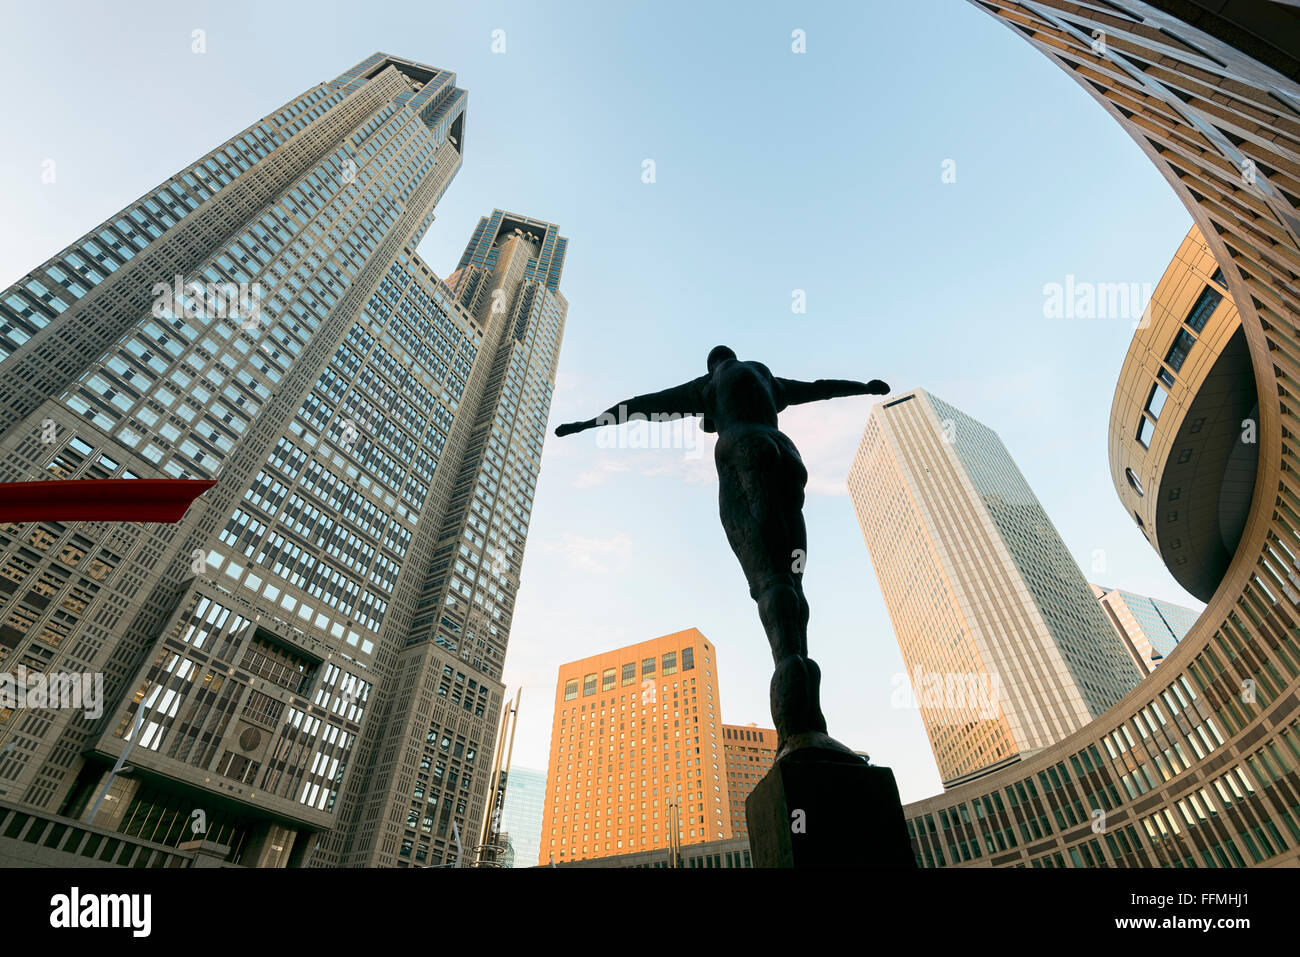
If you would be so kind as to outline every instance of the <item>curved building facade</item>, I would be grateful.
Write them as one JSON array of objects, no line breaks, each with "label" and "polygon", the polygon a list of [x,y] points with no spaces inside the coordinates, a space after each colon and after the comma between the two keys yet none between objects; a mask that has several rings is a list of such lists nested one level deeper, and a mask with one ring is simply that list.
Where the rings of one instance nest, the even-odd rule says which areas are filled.
[{"label": "curved building facade", "polygon": [[[1237,309],[1258,403],[1257,470],[1236,545],[1216,578],[1202,616],[1165,662],[1107,713],[1050,747],[1005,770],[904,808],[920,866],[1295,866],[1300,863],[1300,482],[1295,435],[1300,433],[1300,416],[1292,398],[1300,387],[1300,45],[1296,41],[1300,11],[1286,5],[1243,1],[1217,11],[1199,2],[1095,2],[971,0],[1068,72],[1134,138],[1191,212]],[[1167,479],[1168,458],[1147,471],[1158,490]],[[1151,436],[1173,429],[1160,413]],[[1190,387],[1181,401],[1196,405]]]},{"label": "curved building facade", "polygon": [[1258,405],[1253,368],[1239,314],[1226,289],[1224,276],[1199,229],[1193,226],[1158,285],[1121,370],[1112,407],[1109,448],[1112,477],[1121,501],[1179,583],[1203,602],[1211,600],[1239,544],[1251,503],[1258,463]]}]

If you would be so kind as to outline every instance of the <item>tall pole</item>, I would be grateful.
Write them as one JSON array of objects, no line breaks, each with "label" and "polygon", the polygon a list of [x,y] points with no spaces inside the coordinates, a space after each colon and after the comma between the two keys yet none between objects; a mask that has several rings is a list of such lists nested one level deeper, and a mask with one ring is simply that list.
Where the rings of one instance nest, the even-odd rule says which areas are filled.
[{"label": "tall pole", "polygon": [[680,806],[675,802],[671,802],[669,806],[670,830],[669,839],[670,867],[676,868],[680,866]]},{"label": "tall pole", "polygon": [[517,724],[519,709],[522,693],[522,685],[517,691],[516,697],[511,711],[512,717],[510,728],[509,740],[504,768],[507,775],[511,766],[514,736],[517,728]]},{"label": "tall pole", "polygon": [[142,698],[137,713],[131,736],[104,782],[89,815],[86,819],[87,823],[93,823],[96,816],[107,794],[113,780],[121,771],[127,757],[138,739],[146,709],[144,697]]},{"label": "tall pole", "polygon": [[495,850],[500,832],[500,825],[512,756],[514,735],[517,728],[517,721],[522,691],[522,686],[517,691],[513,704],[503,710],[499,726],[489,795],[490,805],[486,814],[480,841],[486,859],[495,860]]}]

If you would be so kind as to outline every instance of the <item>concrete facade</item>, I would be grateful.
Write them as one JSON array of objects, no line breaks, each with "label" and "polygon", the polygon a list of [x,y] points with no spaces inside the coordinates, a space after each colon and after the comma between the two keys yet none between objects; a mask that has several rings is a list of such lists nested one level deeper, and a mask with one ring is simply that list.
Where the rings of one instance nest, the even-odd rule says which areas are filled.
[{"label": "concrete facade", "polygon": [[[682,868],[752,868],[752,863],[748,840],[744,838],[733,838],[682,847],[677,865]],[[670,853],[666,848],[662,848],[595,859],[569,862],[554,866],[570,868],[670,868],[674,865]]]},{"label": "concrete facade", "polygon": [[562,665],[557,680],[539,864],[611,857],[629,852],[689,845],[731,838],[716,649],[698,630],[691,629]]},{"label": "concrete facade", "polygon": [[[0,710],[0,795],[31,810],[74,818],[169,846],[189,839],[200,814],[204,839],[244,866],[413,866],[457,854],[451,833],[476,834],[483,817],[506,647],[567,302],[557,290],[566,246],[554,225],[497,210],[480,221],[458,270],[444,283],[413,252],[463,159],[466,95],[450,72],[380,53],[296,98],[96,228],[0,295],[0,479],[204,477],[218,482],[176,524],[12,523],[0,526],[0,666],[104,676],[103,716],[38,707]],[[131,766],[130,777],[111,773],[119,757]]]},{"label": "concrete facade", "polygon": [[1191,228],[1157,286],[1121,368],[1112,405],[1108,455],[1116,491],[1139,528],[1183,587],[1204,602],[1212,596],[1241,539],[1254,487],[1258,460],[1258,406],[1253,368],[1239,314],[1227,291],[1225,278],[1199,228]]},{"label": "concrete facade", "polygon": [[736,838],[747,838],[746,801],[760,780],[773,766],[777,748],[777,734],[775,729],[761,728],[752,723],[746,726],[723,724],[723,740],[731,814],[731,833]]}]

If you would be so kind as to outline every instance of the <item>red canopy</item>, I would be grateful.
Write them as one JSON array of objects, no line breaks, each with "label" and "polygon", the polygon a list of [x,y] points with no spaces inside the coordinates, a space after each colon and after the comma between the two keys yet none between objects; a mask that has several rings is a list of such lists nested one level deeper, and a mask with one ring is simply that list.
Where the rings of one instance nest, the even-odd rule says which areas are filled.
[{"label": "red canopy", "polygon": [[155,522],[173,523],[179,521],[194,500],[217,483],[211,480],[164,479],[90,479],[0,483],[0,522],[84,521]]}]

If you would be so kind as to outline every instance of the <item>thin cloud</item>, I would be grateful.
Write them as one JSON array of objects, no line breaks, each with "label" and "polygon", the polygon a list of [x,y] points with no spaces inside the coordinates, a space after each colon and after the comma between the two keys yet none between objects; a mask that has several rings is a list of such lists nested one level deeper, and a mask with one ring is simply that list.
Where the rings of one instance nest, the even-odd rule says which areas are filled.
[{"label": "thin cloud", "polygon": [[808,495],[837,497],[848,495],[847,478],[873,403],[880,400],[875,397],[856,396],[790,408],[782,413],[781,428],[797,446],[809,475],[806,491]]},{"label": "thin cloud", "polygon": [[557,556],[582,569],[597,572],[606,570],[608,566],[602,559],[625,559],[632,553],[632,539],[623,533],[607,538],[582,537],[566,532],[560,541],[542,541],[535,543],[538,549],[544,553]]},{"label": "thin cloud", "polygon": [[597,460],[595,468],[584,471],[578,474],[573,483],[575,488],[584,489],[597,487],[605,484],[612,475],[629,471],[631,467],[627,461],[616,458],[605,456]]}]

